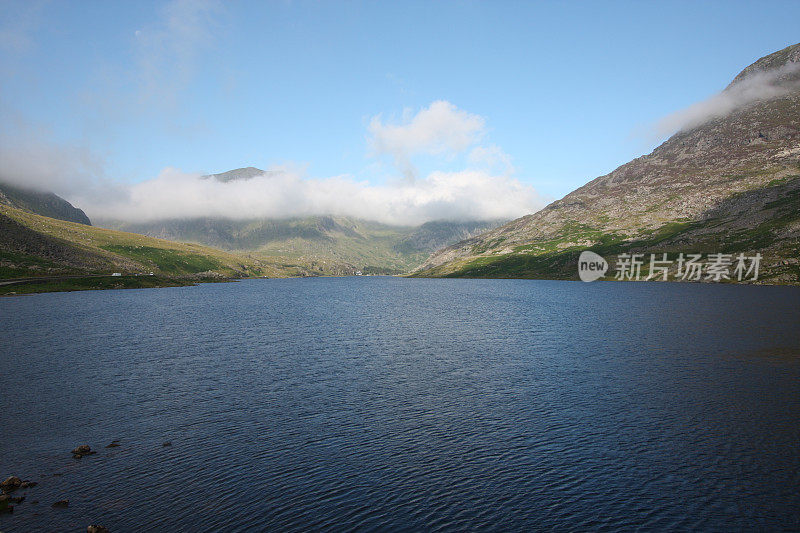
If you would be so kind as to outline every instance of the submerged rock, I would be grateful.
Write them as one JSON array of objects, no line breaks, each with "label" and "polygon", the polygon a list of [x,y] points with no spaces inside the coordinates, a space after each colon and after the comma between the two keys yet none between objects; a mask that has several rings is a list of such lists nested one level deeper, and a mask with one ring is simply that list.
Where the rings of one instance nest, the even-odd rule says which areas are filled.
[{"label": "submerged rock", "polygon": [[120,445],[120,440],[113,440],[111,443],[106,446],[106,448],[110,448],[119,447]]},{"label": "submerged rock", "polygon": [[65,499],[63,500],[59,500],[52,504],[53,509],[54,508],[67,508],[69,504],[69,500]]},{"label": "submerged rock", "polygon": [[17,497],[13,497],[8,494],[0,494],[0,513],[12,513],[14,509],[14,506],[10,504],[20,504],[25,500],[25,496]]},{"label": "submerged rock", "polygon": [[162,444],[163,447],[167,447],[172,446],[172,443],[169,441],[167,441]]},{"label": "submerged rock", "polygon": [[105,527],[101,525],[89,525],[87,528],[87,533],[109,533],[109,530]]},{"label": "submerged rock", "polygon": [[21,489],[25,489],[34,487],[38,485],[38,483],[37,482],[29,481],[24,481],[20,484],[19,488]]}]

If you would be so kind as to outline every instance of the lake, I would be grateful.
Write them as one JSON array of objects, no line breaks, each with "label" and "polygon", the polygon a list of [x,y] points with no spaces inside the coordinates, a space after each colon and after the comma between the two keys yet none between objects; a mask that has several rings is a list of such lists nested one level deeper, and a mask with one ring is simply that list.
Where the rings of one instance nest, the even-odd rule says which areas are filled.
[{"label": "lake", "polygon": [[[53,293],[0,299],[0,478],[15,475],[38,482],[12,514],[0,515],[0,531],[84,531],[89,523],[101,523],[112,531],[395,530],[462,531],[629,529],[688,530],[799,529],[800,521],[800,288],[694,284],[422,279],[355,277],[248,281],[181,288]],[[99,453],[77,460],[69,453],[78,444],[89,444]],[[60,499],[70,499],[67,509],[50,508]],[[118,438],[120,447],[104,448]]]}]

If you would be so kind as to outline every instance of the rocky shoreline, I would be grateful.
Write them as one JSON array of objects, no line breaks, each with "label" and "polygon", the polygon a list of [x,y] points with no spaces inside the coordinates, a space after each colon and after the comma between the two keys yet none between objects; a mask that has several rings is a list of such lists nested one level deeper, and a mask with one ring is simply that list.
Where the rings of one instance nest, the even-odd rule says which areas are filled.
[{"label": "rocky shoreline", "polygon": [[[39,505],[39,500],[29,498],[33,495],[29,490],[39,486],[39,482],[21,478],[15,475],[7,475],[0,484],[0,515],[14,514],[15,508],[30,500],[30,505]],[[87,444],[81,444],[73,449],[70,453],[74,460],[80,460],[99,453],[93,449]],[[55,511],[68,508],[70,504],[70,498],[62,498],[50,504],[50,508]],[[87,533],[107,533],[111,530],[102,525],[92,524],[87,526]],[[104,448],[117,448],[122,446],[120,439],[114,439]],[[164,441],[161,446],[166,447],[172,446],[171,441]]]}]

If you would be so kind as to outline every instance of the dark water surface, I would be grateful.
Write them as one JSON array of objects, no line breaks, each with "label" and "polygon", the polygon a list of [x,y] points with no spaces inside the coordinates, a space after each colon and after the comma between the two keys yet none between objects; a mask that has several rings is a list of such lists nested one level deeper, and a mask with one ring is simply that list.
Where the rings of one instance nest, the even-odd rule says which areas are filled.
[{"label": "dark water surface", "polygon": [[[0,515],[0,531],[84,531],[89,523],[101,523],[113,531],[404,530],[563,530],[612,529],[705,530],[800,529],[800,292],[798,288],[649,283],[583,283],[511,280],[423,280],[384,278],[261,280],[183,288],[46,294],[0,299],[0,476],[16,475],[39,483],[12,515]],[[100,453],[75,461],[68,451],[86,442]],[[68,497],[68,509],[51,509],[51,502]],[[114,439],[122,439],[120,448],[103,448]]]}]

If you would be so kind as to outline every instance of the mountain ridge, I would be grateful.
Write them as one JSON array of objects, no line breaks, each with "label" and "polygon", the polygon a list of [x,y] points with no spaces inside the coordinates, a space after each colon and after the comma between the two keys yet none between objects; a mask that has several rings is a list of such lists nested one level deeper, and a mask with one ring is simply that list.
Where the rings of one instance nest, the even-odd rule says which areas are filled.
[{"label": "mountain ridge", "polygon": [[[751,233],[763,233],[769,238],[761,241],[773,261],[790,262],[777,269],[776,281],[796,281],[797,241],[798,237],[796,196],[800,185],[800,111],[800,43],[758,59],[736,76],[726,90],[764,73],[778,73],[774,82],[784,90],[774,97],[754,100],[723,116],[714,116],[697,126],[676,133],[649,154],[637,158],[593,180],[540,210],[483,234],[438,250],[415,273],[420,276],[532,277],[576,278],[576,256],[582,248],[610,253],[628,250],[677,250],[679,246],[719,252],[745,248]],[[778,227],[768,227],[771,217],[785,221]],[[767,204],[784,199],[783,207]],[[748,198],[751,203],[743,206],[741,198]],[[720,250],[709,250],[716,242]]]},{"label": "mountain ridge", "polygon": [[0,204],[21,209],[28,212],[48,217],[87,225],[91,225],[91,221],[83,210],[75,207],[68,201],[51,192],[44,192],[33,189],[0,182]]}]

